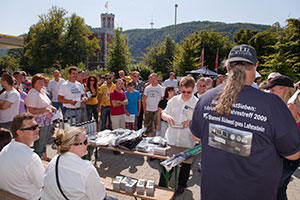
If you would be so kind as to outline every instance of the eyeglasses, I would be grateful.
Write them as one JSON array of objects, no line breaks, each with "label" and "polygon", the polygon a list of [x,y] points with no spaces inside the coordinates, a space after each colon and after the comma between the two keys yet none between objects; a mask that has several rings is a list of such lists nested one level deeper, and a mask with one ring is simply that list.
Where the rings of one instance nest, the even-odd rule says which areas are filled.
[{"label": "eyeglasses", "polygon": [[191,91],[183,91],[180,93],[186,94],[184,93],[190,94],[193,92]]},{"label": "eyeglasses", "polygon": [[87,137],[84,142],[78,143],[74,143],[73,145],[75,146],[84,145],[82,144],[87,145],[88,142]]},{"label": "eyeglasses", "polygon": [[21,128],[18,130],[26,130],[33,131],[37,129],[38,128],[38,124],[32,126],[31,127],[25,128]]},{"label": "eyeglasses", "polygon": [[132,77],[138,78],[140,76],[134,76]]}]

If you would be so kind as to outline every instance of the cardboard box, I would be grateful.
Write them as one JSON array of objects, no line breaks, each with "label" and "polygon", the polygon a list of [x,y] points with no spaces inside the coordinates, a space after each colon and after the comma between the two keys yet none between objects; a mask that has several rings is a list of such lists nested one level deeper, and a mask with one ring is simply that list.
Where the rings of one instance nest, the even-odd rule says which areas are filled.
[{"label": "cardboard box", "polygon": [[145,187],[146,181],[143,179],[139,179],[137,183],[136,188],[137,194],[142,195],[144,195],[145,191]]},{"label": "cardboard box", "polygon": [[154,186],[155,188],[154,180],[148,180],[146,186],[146,195],[149,196],[154,196]]},{"label": "cardboard box", "polygon": [[126,183],[125,188],[125,192],[132,194],[135,192],[137,180],[136,179],[132,179]]},{"label": "cardboard box", "polygon": [[167,156],[166,155],[167,149],[162,147],[156,147],[155,146],[154,151],[153,153],[157,155]]},{"label": "cardboard box", "polygon": [[125,191],[125,186],[131,179],[131,177],[127,177],[125,176],[122,180],[120,185],[120,189],[124,191]]},{"label": "cardboard box", "polygon": [[113,182],[113,189],[116,190],[120,190],[121,184],[121,182],[123,178],[123,176],[116,176]]}]

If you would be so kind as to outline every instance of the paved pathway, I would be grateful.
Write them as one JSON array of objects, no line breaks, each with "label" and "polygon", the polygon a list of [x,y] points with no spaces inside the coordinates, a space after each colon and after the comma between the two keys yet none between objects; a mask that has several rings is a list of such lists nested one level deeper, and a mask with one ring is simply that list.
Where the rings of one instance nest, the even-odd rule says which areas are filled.
[{"label": "paved pathway", "polygon": [[[114,155],[112,151],[108,150],[101,149],[100,151],[98,160],[96,166],[99,172],[101,177],[114,177],[118,175],[130,176],[134,178],[142,178],[150,180],[155,180],[155,183],[158,184],[159,178],[159,166],[156,160],[151,161],[146,157],[129,154]],[[192,170],[190,174],[190,178],[188,182],[188,186],[183,194],[175,198],[177,200],[200,200],[200,178],[201,174],[198,170],[199,162],[199,156],[197,156],[192,166]],[[293,174],[293,179],[289,185],[288,190],[288,200],[300,200],[300,168]],[[108,192],[110,196],[116,197],[120,200],[131,200],[135,198],[118,194],[119,193]],[[48,153],[50,157],[54,157],[55,153],[48,145]],[[173,181],[174,183],[173,176],[170,182],[170,185],[173,189]],[[92,160],[94,159],[92,156]]]}]

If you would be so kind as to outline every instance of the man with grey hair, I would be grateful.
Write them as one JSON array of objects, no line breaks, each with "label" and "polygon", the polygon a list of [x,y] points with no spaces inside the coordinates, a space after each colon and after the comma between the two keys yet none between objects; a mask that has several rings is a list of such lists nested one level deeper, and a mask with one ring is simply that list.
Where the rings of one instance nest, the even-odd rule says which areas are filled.
[{"label": "man with grey hair", "polygon": [[209,77],[205,77],[206,90],[208,90],[212,88],[212,86],[213,80]]},{"label": "man with grey hair", "polygon": [[34,118],[34,115],[30,113],[23,113],[15,116],[12,122],[12,128],[13,140],[8,144],[4,147],[0,153],[0,178],[0,189],[7,191],[21,197],[25,199],[36,200],[40,199],[42,191],[43,183],[44,172],[45,170],[41,161],[38,155],[29,147],[32,146],[33,142],[39,139],[39,128],[37,123]]}]

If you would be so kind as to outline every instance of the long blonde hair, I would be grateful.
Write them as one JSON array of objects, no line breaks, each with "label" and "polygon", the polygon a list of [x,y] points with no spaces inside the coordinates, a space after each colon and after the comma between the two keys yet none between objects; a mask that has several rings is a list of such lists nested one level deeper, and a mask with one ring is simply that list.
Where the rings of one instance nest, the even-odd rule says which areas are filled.
[{"label": "long blonde hair", "polygon": [[68,152],[70,149],[71,145],[75,144],[73,143],[77,143],[81,140],[78,137],[81,133],[85,131],[85,129],[77,127],[71,127],[65,130],[61,129],[60,129],[56,132],[55,143],[57,146],[57,152],[58,154],[62,154]]},{"label": "long blonde hair", "polygon": [[296,89],[292,87],[287,87],[287,90],[284,95],[283,100],[286,104],[290,98],[291,98],[294,93],[295,93]]},{"label": "long blonde hair", "polygon": [[240,61],[234,62],[230,62],[230,64],[227,60],[226,64],[228,72],[228,77],[226,81],[226,84],[221,94],[216,97],[217,102],[216,109],[217,114],[222,115],[227,114],[228,116],[231,112],[233,104],[236,103],[240,93],[244,87],[245,86],[246,74],[246,70],[248,71],[252,69],[254,65],[247,62]]}]

